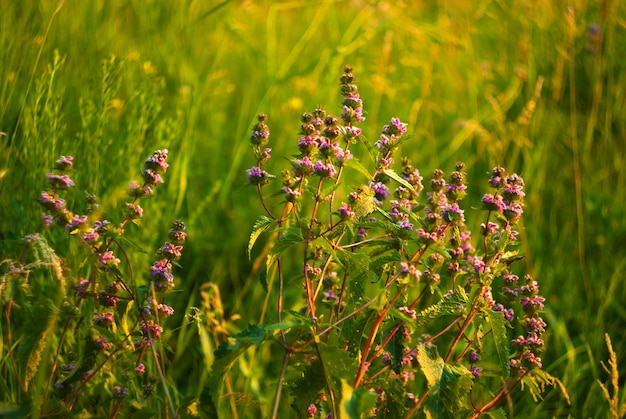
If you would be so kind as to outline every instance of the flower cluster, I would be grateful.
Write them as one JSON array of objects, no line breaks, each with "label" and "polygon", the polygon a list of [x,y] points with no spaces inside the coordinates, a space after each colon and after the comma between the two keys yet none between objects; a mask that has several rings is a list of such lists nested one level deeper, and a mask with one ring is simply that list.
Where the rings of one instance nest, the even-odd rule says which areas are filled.
[{"label": "flower cluster", "polygon": [[[363,106],[351,67],[347,65],[341,78],[341,90],[344,97],[342,104],[343,112],[339,117],[329,114],[322,108],[315,109],[311,112],[306,112],[301,116],[300,135],[298,142],[299,156],[291,160],[291,170],[285,170],[282,174],[283,193],[287,202],[297,202],[301,197],[310,175],[317,175],[320,181],[327,179],[336,181],[341,169],[347,161],[353,157],[349,150],[349,145],[357,141],[362,130],[353,124],[366,120],[363,114]],[[274,176],[262,169],[262,165],[270,158],[270,149],[266,147],[269,136],[269,129],[265,123],[267,117],[259,114],[258,121],[253,127],[250,142],[254,150],[257,161],[257,165],[247,170],[248,179],[251,184],[261,186],[267,184]]]},{"label": "flower cluster", "polygon": [[[518,372],[521,376],[531,369],[543,367],[539,354],[543,350],[544,344],[542,337],[545,331],[546,325],[545,321],[538,314],[544,307],[545,298],[539,295],[539,287],[537,282],[529,275],[525,276],[521,286],[512,289],[509,287],[520,282],[518,276],[507,273],[505,275],[505,282],[509,285],[503,288],[503,292],[508,299],[510,304],[514,298],[520,304],[523,312],[519,320],[522,327],[523,333],[516,338],[512,340],[512,345],[516,350],[516,354],[509,364],[512,370]],[[513,309],[507,309],[501,304],[496,311],[501,311],[505,312],[505,318],[509,318]]]},{"label": "flower cluster", "polygon": [[[57,225],[84,244],[92,256],[93,270],[84,278],[79,278],[74,286],[75,305],[65,302],[74,316],[86,307],[91,307],[88,314],[93,334],[87,341],[94,353],[103,352],[107,356],[101,360],[90,358],[91,365],[80,365],[81,375],[71,376],[79,364],[68,355],[66,362],[60,364],[58,380],[54,387],[59,394],[70,394],[72,390],[92,379],[98,370],[114,356],[121,356],[125,351],[118,350],[126,345],[128,325],[124,324],[124,335],[118,336],[120,311],[126,316],[131,315],[130,307],[139,307],[135,312],[137,318],[131,331],[135,348],[139,350],[135,371],[137,375],[145,373],[145,365],[139,362],[145,354],[152,353],[144,350],[162,337],[163,329],[161,322],[173,314],[174,310],[164,302],[164,294],[174,286],[174,278],[171,264],[179,259],[187,236],[185,225],[181,220],[174,222],[169,232],[169,238],[157,252],[158,260],[151,266],[149,279],[151,285],[150,294],[139,301],[143,294],[133,278],[128,282],[122,269],[119,255],[123,254],[128,259],[119,239],[124,233],[124,226],[129,221],[139,225],[144,213],[137,201],[153,194],[158,184],[163,183],[163,175],[168,169],[168,151],[164,149],[156,151],[146,159],[142,171],[142,182],[132,181],[129,190],[130,202],[126,202],[123,209],[125,217],[121,223],[116,225],[100,217],[98,199],[95,195],[89,194],[85,196],[86,211],[84,215],[72,212],[67,206],[67,201],[61,195],[76,185],[67,173],[74,168],[73,156],[63,156],[56,162],[53,173],[47,174],[49,189],[40,193],[39,202],[44,209],[43,218],[46,227]],[[129,387],[117,385],[112,387],[113,397],[122,400],[129,394]],[[92,304],[83,304],[88,299],[94,300]],[[144,395],[149,395],[150,391],[144,391]],[[128,378],[128,370],[123,377]],[[132,272],[133,267],[126,266]],[[126,303],[132,301],[132,306]]]},{"label": "flower cluster", "polygon": [[[286,350],[284,366],[293,357],[304,363],[314,363],[308,349],[298,345],[304,341],[333,340],[334,330],[341,330],[339,356],[345,349],[345,363],[356,353],[354,389],[365,384],[376,397],[376,406],[367,412],[370,416],[399,388],[405,389],[394,396],[411,408],[422,406],[426,397],[441,397],[428,391],[417,400],[415,391],[424,391],[417,372],[443,363],[458,363],[464,367],[454,371],[459,381],[500,374],[507,380],[502,389],[513,388],[526,373],[541,366],[542,335],[547,324],[536,314],[543,309],[544,299],[538,295],[538,284],[526,275],[523,286],[514,285],[520,280],[508,270],[518,258],[514,249],[518,234],[516,229],[523,213],[525,192],[522,178],[499,167],[493,168],[489,182],[492,190],[481,199],[486,216],[475,244],[461,205],[467,194],[466,164],[458,162],[449,174],[439,169],[432,171],[425,194],[422,174],[405,157],[400,172],[395,171],[394,159],[402,142],[407,139],[407,124],[395,116],[385,125],[374,145],[374,173],[366,173],[366,181],[347,194],[344,201],[334,198],[344,191],[339,183],[347,160],[353,157],[348,148],[362,133],[354,124],[363,121],[362,101],[358,94],[351,68],[346,66],[342,78],[343,111],[338,118],[319,108],[302,115],[297,146],[299,154],[290,160],[290,168],[282,172],[283,191],[286,203],[279,217],[274,216],[266,204],[260,187],[269,182],[271,177],[262,167],[269,158],[267,117],[261,114],[250,138],[258,164],[248,170],[248,181],[256,187],[268,216],[255,225],[254,240],[270,219],[276,224],[279,244],[270,251],[276,260],[286,247],[302,242],[305,251],[300,271],[295,276],[302,278],[302,293],[307,314],[315,326],[305,340],[301,334],[292,342],[287,331],[281,334],[282,344]],[[491,350],[480,353],[486,345],[507,346],[509,340],[516,350],[509,363],[503,358],[495,364],[487,357]],[[314,401],[306,399],[307,415],[324,415],[330,412],[324,395]],[[469,403],[477,412],[488,411],[508,392],[488,390],[493,400],[477,407],[468,394]],[[284,281],[279,281],[278,319],[289,315],[283,309]],[[523,332],[512,341],[502,321],[512,330],[521,325]],[[363,173],[367,170],[355,159],[346,165]],[[160,265],[153,267],[155,274],[166,277],[169,271]],[[384,301],[369,300],[365,295],[385,295]],[[304,196],[310,197],[315,202],[296,205]],[[332,326],[322,329],[321,316]],[[285,275],[282,264],[277,264],[278,275]],[[379,303],[370,313],[366,308],[375,302]],[[498,353],[508,352],[508,348],[497,348]],[[329,218],[318,216],[323,211]]]}]

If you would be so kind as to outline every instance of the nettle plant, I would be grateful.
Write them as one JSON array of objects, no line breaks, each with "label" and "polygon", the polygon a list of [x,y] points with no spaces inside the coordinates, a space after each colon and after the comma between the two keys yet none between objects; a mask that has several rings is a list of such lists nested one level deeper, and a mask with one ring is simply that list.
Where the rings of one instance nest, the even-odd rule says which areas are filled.
[{"label": "nettle plant", "polygon": [[[406,124],[393,117],[372,146],[367,144],[358,124],[366,119],[351,67],[347,66],[341,78],[342,113],[337,117],[320,108],[302,114],[297,156],[281,174],[283,209],[274,213],[264,188],[278,177],[265,170],[270,154],[267,115],[259,115],[250,139],[258,163],[247,171],[249,181],[256,189],[265,213],[255,223],[249,244],[249,251],[263,231],[275,234],[261,278],[265,286],[278,283],[271,291],[276,297],[277,324],[252,326],[220,345],[213,368],[214,382],[225,375],[244,348],[270,340],[285,350],[270,415],[276,418],[288,391],[291,406],[300,417],[406,417],[424,413],[431,417],[505,416],[501,405],[515,389],[525,386],[536,395],[547,385],[558,381],[542,370],[541,355],[546,324],[540,314],[545,305],[537,283],[530,275],[517,276],[515,263],[522,258],[518,249],[518,227],[524,206],[524,181],[518,175],[496,166],[488,179],[489,191],[482,199],[483,222],[472,237],[460,204],[466,194],[465,164],[457,163],[449,175],[436,169],[424,188],[421,172],[404,157],[396,171],[394,159],[399,146],[408,138]],[[373,174],[351,154],[352,146],[365,145],[375,165]],[[345,169],[352,169],[363,178],[361,187],[341,188]],[[286,271],[296,257],[299,272]]]},{"label": "nettle plant", "polygon": [[[139,201],[152,196],[168,167],[166,150],[158,150],[146,160],[142,172],[143,180],[130,182],[129,201],[125,204],[123,220],[117,223],[104,219],[96,196],[88,193],[84,200],[84,214],[70,210],[65,194],[75,185],[68,173],[74,168],[73,158],[64,156],[56,161],[55,170],[47,175],[49,189],[40,193],[38,201],[44,209],[43,218],[45,229],[62,229],[78,243],[79,252],[63,256],[81,259],[79,270],[68,274],[55,250],[40,232],[29,235],[22,240],[23,249],[19,258],[3,261],[6,271],[1,277],[0,294],[2,298],[4,343],[4,391],[15,404],[8,410],[17,416],[63,416],[71,414],[107,417],[135,414],[155,415],[165,410],[166,404],[174,413],[174,405],[165,381],[164,362],[164,346],[161,342],[165,321],[174,311],[166,302],[166,294],[174,288],[173,266],[179,258],[187,235],[183,221],[175,221],[169,231],[169,239],[156,253],[156,262],[139,273],[132,268],[128,251],[141,249],[127,237],[125,226],[129,223],[140,225],[144,213]],[[65,243],[66,253],[72,247]]]}]

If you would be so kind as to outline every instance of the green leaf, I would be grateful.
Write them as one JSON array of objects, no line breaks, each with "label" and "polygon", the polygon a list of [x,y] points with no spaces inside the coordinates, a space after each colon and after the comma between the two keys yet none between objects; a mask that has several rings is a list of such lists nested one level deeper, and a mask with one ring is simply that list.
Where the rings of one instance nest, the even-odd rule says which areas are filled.
[{"label": "green leaf", "polygon": [[210,403],[205,400],[204,404],[210,409],[217,405],[220,388],[224,377],[241,354],[250,347],[254,345],[259,345],[265,341],[268,335],[263,327],[258,325],[250,325],[247,329],[222,342],[214,354],[215,358],[207,382],[211,398]]},{"label": "green leaf", "polygon": [[352,282],[362,282],[368,279],[369,273],[369,263],[370,259],[368,255],[363,253],[351,253],[353,252],[339,249],[337,252],[337,257],[339,261],[343,266],[347,272]]},{"label": "green leaf", "polygon": [[[391,363],[392,369],[396,374],[400,374],[402,367],[402,363],[404,356],[404,339],[403,335],[404,325],[401,325],[399,330],[394,334],[390,341],[384,349],[391,355]],[[386,332],[385,339],[395,329],[396,325],[392,323]]]},{"label": "green leaf", "polygon": [[470,390],[473,384],[473,377],[466,367],[461,365],[445,363],[443,359],[439,356],[434,346],[428,347],[425,343],[420,343],[417,349],[417,359],[422,371],[426,378],[430,392],[424,406],[424,410],[428,418],[447,419],[453,419],[464,416],[464,413],[467,409],[465,405],[466,397]]},{"label": "green leaf", "polygon": [[270,251],[268,256],[267,265],[268,267],[272,265],[278,258],[282,252],[294,245],[303,242],[304,240],[300,232],[294,229],[289,229],[291,230],[285,232],[276,242]]},{"label": "green leaf", "polygon": [[23,368],[24,372],[23,381],[25,389],[28,389],[31,380],[36,376],[42,361],[42,355],[49,343],[51,343],[50,337],[56,329],[58,313],[51,300],[46,299],[38,302],[32,309],[31,314],[27,320],[27,324],[22,326],[29,332],[20,343],[18,351],[18,362]]},{"label": "green leaf", "polygon": [[404,187],[410,190],[413,194],[417,195],[417,192],[411,184],[400,176],[394,171],[390,169],[386,169],[382,171],[384,172],[383,173],[392,179],[399,183]]},{"label": "green leaf", "polygon": [[427,346],[424,342],[417,345],[417,360],[430,388],[434,386],[438,383],[442,376],[444,363],[442,358],[438,354],[437,350],[435,346]]},{"label": "green leaf", "polygon": [[247,251],[249,260],[251,256],[251,250],[259,236],[265,231],[270,228],[270,227],[274,221],[270,218],[266,216],[260,216],[255,223],[251,234],[249,240]]},{"label": "green leaf", "polygon": [[251,325],[245,330],[232,337],[227,338],[225,341],[221,343],[215,353],[216,361],[228,358],[233,360],[249,347],[253,345],[260,345],[266,338],[266,332],[264,327],[257,325]]},{"label": "green leaf", "polygon": [[491,327],[494,344],[498,360],[503,372],[503,379],[508,379],[510,371],[509,362],[509,357],[510,353],[509,348],[509,341],[503,312],[495,312],[492,310],[488,310],[486,316],[486,321]]},{"label": "green leaf", "polygon": [[[363,419],[371,417],[371,409],[376,406],[377,396],[368,389],[362,387],[353,391],[349,400],[345,401],[344,406],[345,412],[350,419]],[[347,392],[344,385],[343,393],[345,398]]]},{"label": "green leaf", "polygon": [[344,166],[353,169],[357,170],[360,173],[364,175],[366,179],[371,179],[372,177],[366,168],[358,159],[354,158],[347,160],[344,161]]},{"label": "green leaf", "polygon": [[431,321],[439,317],[446,315],[457,315],[461,313],[468,301],[467,295],[459,288],[454,294],[425,309],[418,314],[415,322],[415,326],[418,327],[422,326]]},{"label": "green leaf", "polygon": [[482,413],[483,417],[488,417],[492,419],[507,419],[507,416],[505,412],[502,408],[499,408],[495,410]]}]

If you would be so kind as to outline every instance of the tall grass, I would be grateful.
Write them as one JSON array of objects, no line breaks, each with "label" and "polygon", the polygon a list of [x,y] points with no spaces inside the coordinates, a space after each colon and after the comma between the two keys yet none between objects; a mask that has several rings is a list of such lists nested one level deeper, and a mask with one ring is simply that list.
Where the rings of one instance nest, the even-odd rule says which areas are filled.
[{"label": "tall grass", "polygon": [[[249,231],[259,211],[253,193],[245,186],[245,168],[253,164],[246,139],[258,112],[269,114],[275,155],[286,154],[298,137],[292,120],[321,103],[336,104],[336,76],[346,62],[355,67],[367,116],[365,132],[375,132],[397,113],[416,136],[410,156],[422,172],[453,167],[456,160],[469,162],[468,183],[479,183],[488,169],[499,163],[527,179],[527,206],[523,237],[528,261],[551,307],[544,367],[563,381],[572,399],[569,406],[558,392],[549,392],[540,404],[527,403],[528,395],[509,402],[516,417],[605,417],[611,410],[598,381],[609,382],[600,362],[608,357],[604,333],[612,339],[618,367],[626,362],[620,350],[626,340],[625,274],[626,210],[626,173],[622,167],[626,157],[626,73],[621,53],[626,50],[626,5],[618,1],[497,2],[493,1],[407,3],[352,1],[213,2],[111,1],[67,2],[3,2],[0,18],[0,152],[0,260],[12,252],[21,236],[40,228],[38,208],[31,198],[39,194],[45,169],[59,154],[74,155],[80,169],[78,188],[111,198],[105,211],[114,211],[147,151],[167,146],[172,158],[168,182],[145,211],[151,215],[138,235],[157,246],[152,227],[163,223],[160,213],[186,220],[191,238],[184,254],[178,309],[198,307],[203,324],[190,323],[179,314],[180,331],[172,347],[188,348],[171,377],[183,394],[199,393],[217,341],[247,325],[276,315],[259,311],[266,295],[255,279],[256,265],[245,254]],[[275,373],[269,353],[249,351],[234,369],[232,387],[253,389],[241,397],[250,410],[272,401],[261,383]],[[590,24],[600,25],[599,41],[590,36]]]}]

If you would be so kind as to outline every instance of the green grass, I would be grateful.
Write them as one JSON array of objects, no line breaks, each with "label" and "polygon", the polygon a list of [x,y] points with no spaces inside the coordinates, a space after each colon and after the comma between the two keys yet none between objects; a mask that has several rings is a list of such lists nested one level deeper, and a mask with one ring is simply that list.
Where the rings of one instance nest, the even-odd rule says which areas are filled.
[{"label": "green grass", "polygon": [[[144,228],[134,233],[154,250],[171,219],[185,219],[190,237],[181,263],[176,321],[184,324],[172,341],[173,348],[187,348],[171,378],[183,395],[198,392],[211,362],[215,341],[260,320],[265,293],[255,280],[253,263],[246,258],[247,237],[261,209],[251,188],[245,187],[245,169],[254,164],[247,139],[257,112],[268,113],[273,156],[288,155],[295,149],[300,114],[323,103],[329,111],[339,112],[338,78],[345,63],[354,66],[367,115],[363,130],[372,137],[394,115],[408,123],[414,139],[404,150],[424,174],[438,167],[451,172],[456,160],[467,161],[469,182],[475,190],[492,166],[499,164],[524,176],[528,190],[523,237],[527,263],[547,299],[549,327],[543,367],[563,382],[572,400],[569,406],[557,390],[547,391],[542,402],[530,404],[528,392],[510,401],[515,417],[607,417],[610,407],[598,382],[610,380],[600,363],[609,357],[603,333],[611,337],[622,377],[626,376],[623,348],[626,341],[626,251],[626,170],[626,73],[622,53],[626,48],[626,7],[623,2],[505,2],[489,1],[424,3],[420,5],[362,1],[214,2],[145,0],[94,2],[70,1],[6,2],[0,14],[0,167],[0,260],[10,256],[20,238],[41,225],[35,198],[43,188],[47,168],[61,155],[75,155],[77,189],[106,197],[106,213],[115,213],[123,201],[127,181],[137,177],[143,160],[156,148],[169,148],[171,168],[158,198],[145,205]],[[232,385],[251,409],[271,407],[272,395],[264,382],[276,376],[278,367],[270,364],[271,355],[262,349],[246,355],[234,371]],[[223,306],[223,314],[201,334],[181,317],[185,307],[198,306],[207,315],[219,301]],[[601,51],[595,55],[588,52],[587,27],[594,22],[602,27]],[[208,282],[218,286],[221,299],[203,300]],[[529,124],[522,117],[529,103],[537,104]],[[148,266],[150,257],[140,254],[135,257]],[[264,318],[272,320],[276,310],[270,307]],[[68,257],[68,273],[77,268]],[[479,206],[480,194],[468,197]]]}]

